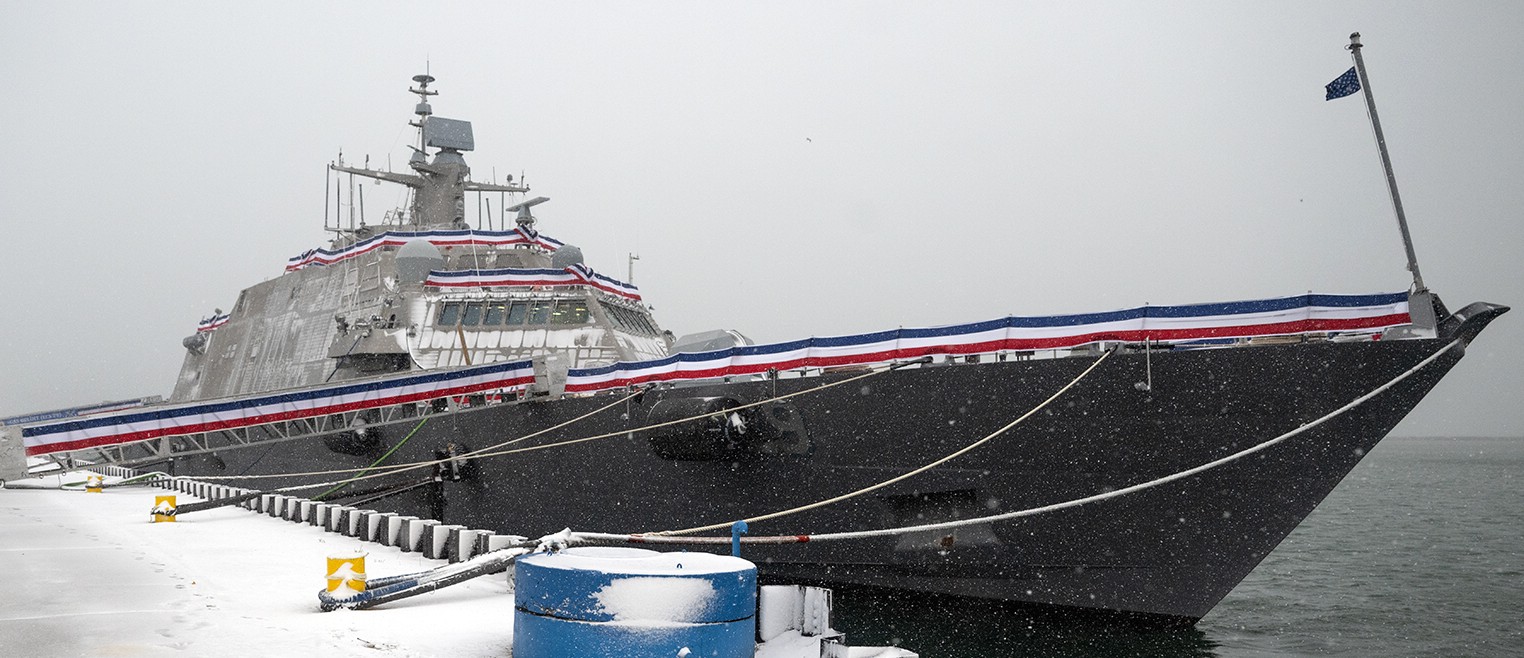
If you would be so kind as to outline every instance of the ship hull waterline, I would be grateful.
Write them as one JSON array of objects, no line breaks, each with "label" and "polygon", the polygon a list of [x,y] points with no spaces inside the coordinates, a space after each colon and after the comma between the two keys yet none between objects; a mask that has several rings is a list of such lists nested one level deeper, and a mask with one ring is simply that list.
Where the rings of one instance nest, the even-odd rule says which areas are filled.
[{"label": "ship hull waterline", "polygon": [[[1430,365],[1348,413],[1269,449],[1180,481],[1097,503],[1015,520],[880,538],[744,548],[766,580],[860,587],[1113,613],[1167,627],[1195,623],[1235,587],[1424,396],[1463,355],[1459,344]],[[473,461],[467,476],[369,503],[365,507],[533,537],[567,528],[601,532],[654,532],[741,519],[837,496],[905,473],[965,447],[1035,407],[1079,375],[1095,358],[1069,358],[942,365],[887,372],[787,400],[788,439],[759,451],[672,455],[648,431]],[[751,526],[752,534],[809,534],[908,526],[1030,508],[1089,496],[1176,473],[1248,448],[1307,423],[1386,383],[1450,343],[1445,339],[1328,343],[1116,354],[1042,411],[984,446],[939,468],[848,501]],[[434,460],[449,443],[470,450],[524,436],[587,414],[620,398],[604,395],[553,401],[489,405],[424,416],[369,429],[378,442],[372,451],[349,455],[318,438],[178,459],[177,475],[275,474],[364,467],[401,442],[385,464]],[[854,377],[855,373],[658,389],[516,446],[545,444],[644,426],[662,401],[723,398],[746,404]],[[314,481],[278,477],[237,485],[267,488]],[[380,482],[417,480],[429,471],[412,471]]]}]

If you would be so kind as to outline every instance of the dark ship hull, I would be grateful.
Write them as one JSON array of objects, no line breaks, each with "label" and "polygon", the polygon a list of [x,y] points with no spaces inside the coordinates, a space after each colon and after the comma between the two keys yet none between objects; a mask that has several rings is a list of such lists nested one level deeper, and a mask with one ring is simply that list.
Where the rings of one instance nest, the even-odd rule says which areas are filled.
[{"label": "dark ship hull", "polygon": [[[1021,519],[882,538],[745,548],[764,578],[1016,602],[1128,615],[1161,625],[1193,624],[1235,587],[1434,386],[1461,357],[1467,342],[1506,307],[1473,305],[1442,324],[1441,338],[1338,343],[1323,342],[1114,355],[1043,411],[983,447],[944,466],[855,499],[751,527],[752,534],[808,534],[905,526],[995,514],[1080,498],[1173,474],[1240,451],[1308,423],[1379,387],[1460,339],[1434,362],[1358,407],[1283,443],[1187,479],[1100,502]],[[365,506],[532,537],[562,529],[610,532],[653,532],[740,519],[833,497],[905,473],[961,449],[1024,414],[1076,378],[1094,359],[1075,358],[951,364],[890,371],[762,407],[772,422],[744,439],[701,424],[636,433],[629,430],[725,400],[747,404],[853,377],[854,373],[659,389],[512,448],[615,432],[616,437],[471,461],[460,480],[422,486]],[[450,443],[470,449],[493,445],[578,418],[620,398],[601,396],[491,405],[412,418],[371,430],[376,441],[363,450],[316,438],[180,460],[177,475],[273,474],[367,465],[407,437],[386,464],[432,460]],[[416,471],[391,477],[393,482],[420,479]],[[276,479],[261,486],[298,483]]]}]

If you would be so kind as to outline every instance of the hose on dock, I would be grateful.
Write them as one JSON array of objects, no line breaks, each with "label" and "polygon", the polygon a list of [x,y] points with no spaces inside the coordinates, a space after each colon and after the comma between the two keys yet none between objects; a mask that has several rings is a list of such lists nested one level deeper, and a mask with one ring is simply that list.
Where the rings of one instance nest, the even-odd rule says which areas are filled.
[{"label": "hose on dock", "polygon": [[[268,491],[252,491],[227,497],[177,506],[177,514],[181,515],[236,505],[268,495],[277,493],[282,490],[272,490]],[[349,492],[342,498],[363,498],[363,503],[402,493],[432,483],[434,479],[430,478],[420,481],[415,481]]]},{"label": "hose on dock", "polygon": [[434,591],[479,577],[503,572],[520,556],[534,551],[541,542],[527,542],[523,545],[505,548],[480,555],[467,561],[448,565],[425,571],[371,580],[367,582],[365,590],[346,596],[336,597],[326,590],[320,590],[318,594],[321,610],[325,612],[341,609],[364,609]]},{"label": "hose on dock", "polygon": [[[173,477],[162,471],[154,471],[123,479],[116,482],[107,483],[103,482],[100,486],[106,488],[146,485],[161,479],[169,479]],[[82,490],[88,485],[87,480],[60,484],[59,488],[65,490]]]}]

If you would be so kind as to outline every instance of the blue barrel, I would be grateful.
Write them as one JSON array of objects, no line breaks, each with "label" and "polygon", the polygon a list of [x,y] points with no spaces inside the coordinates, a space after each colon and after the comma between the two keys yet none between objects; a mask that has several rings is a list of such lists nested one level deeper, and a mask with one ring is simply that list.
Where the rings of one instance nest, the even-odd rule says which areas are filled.
[{"label": "blue barrel", "polygon": [[736,557],[686,552],[665,553],[635,548],[583,547],[521,557],[515,565],[515,611],[512,655],[516,658],[606,657],[613,658],[675,658],[684,647],[693,658],[750,658],[754,652],[756,600],[756,569],[753,563]]}]

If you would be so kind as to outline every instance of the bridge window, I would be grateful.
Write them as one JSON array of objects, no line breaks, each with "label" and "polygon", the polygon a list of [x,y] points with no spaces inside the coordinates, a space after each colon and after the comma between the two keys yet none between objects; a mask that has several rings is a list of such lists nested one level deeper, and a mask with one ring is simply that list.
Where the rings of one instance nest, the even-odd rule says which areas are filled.
[{"label": "bridge window", "polygon": [[608,315],[618,328],[630,333],[650,335],[654,336],[658,334],[654,325],[643,312],[615,305],[605,305],[604,307]]},{"label": "bridge window", "polygon": [[460,319],[462,304],[458,302],[446,302],[441,305],[437,322],[437,326],[453,326],[459,323]]},{"label": "bridge window", "polygon": [[654,336],[659,333],[651,319],[647,314],[637,311],[634,314],[640,325],[648,334]]},{"label": "bridge window", "polygon": [[563,325],[574,325],[585,324],[588,320],[588,309],[585,301],[579,300],[564,300],[558,302],[552,312],[550,320],[552,324]]},{"label": "bridge window", "polygon": [[483,304],[479,302],[474,302],[466,304],[461,324],[464,326],[476,326],[480,324],[483,308]]},{"label": "bridge window", "polygon": [[623,312],[623,309],[617,306],[605,304],[603,307],[606,315],[618,329],[628,332],[632,332],[633,330]]},{"label": "bridge window", "polygon": [[515,326],[524,324],[529,312],[530,303],[522,301],[514,301],[508,309],[507,319],[506,324]]},{"label": "bridge window", "polygon": [[554,306],[554,301],[548,300],[535,301],[530,313],[529,324],[538,325],[547,324],[552,310]]},{"label": "bridge window", "polygon": [[496,326],[501,325],[506,314],[507,302],[489,302],[486,307],[485,315],[482,324],[489,326]]}]

